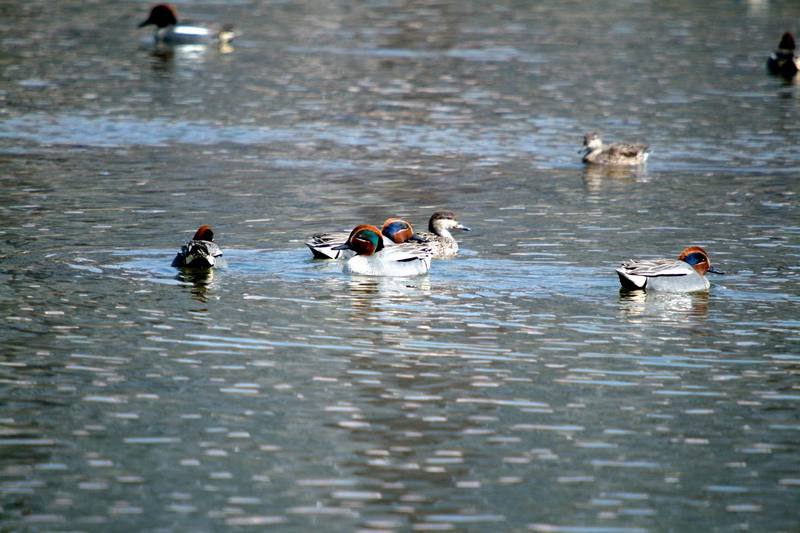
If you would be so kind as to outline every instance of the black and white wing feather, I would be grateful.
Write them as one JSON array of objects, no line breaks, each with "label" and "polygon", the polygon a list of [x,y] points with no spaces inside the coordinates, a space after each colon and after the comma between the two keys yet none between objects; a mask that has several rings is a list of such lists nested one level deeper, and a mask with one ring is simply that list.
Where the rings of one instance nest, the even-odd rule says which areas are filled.
[{"label": "black and white wing feather", "polygon": [[216,258],[224,255],[218,245],[211,241],[199,240],[192,240],[182,246],[173,261],[172,265],[176,267],[187,268],[194,268],[207,269],[216,266]]},{"label": "black and white wing feather", "polygon": [[693,273],[694,269],[687,263],[679,260],[669,259],[658,259],[654,260],[630,260],[623,263],[616,271],[618,274],[621,282],[624,287],[634,289],[641,289],[645,287],[649,278],[668,276],[685,276]]},{"label": "black and white wing feather", "polygon": [[333,248],[343,245],[347,242],[350,232],[342,231],[338,232],[322,233],[311,236],[305,243],[311,251],[315,259],[336,259],[353,256],[352,252],[348,250],[337,250]]}]

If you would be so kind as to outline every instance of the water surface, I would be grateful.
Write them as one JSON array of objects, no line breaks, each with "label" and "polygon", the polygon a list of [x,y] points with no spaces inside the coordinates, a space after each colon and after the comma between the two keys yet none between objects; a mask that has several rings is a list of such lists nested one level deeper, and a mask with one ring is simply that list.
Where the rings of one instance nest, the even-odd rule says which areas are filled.
[{"label": "water surface", "polygon": [[[33,2],[6,7],[0,27],[0,181],[0,304],[3,338],[0,374],[0,523],[4,528],[41,531],[278,529],[287,531],[526,530],[542,531],[795,530],[800,487],[798,364],[800,360],[800,223],[798,195],[800,120],[798,88],[764,74],[764,59],[800,8],[793,2],[696,3],[612,2],[349,2],[181,3],[178,9],[196,21],[234,21],[243,33],[230,54],[212,48],[153,52],[135,28],[148,6]],[[346,277],[338,264],[314,261],[301,242],[313,232],[405,215],[420,229],[439,208],[453,209],[473,232],[462,234],[459,258],[434,262],[430,275],[410,280]],[[688,244],[701,244],[727,276],[714,278],[708,295],[621,294],[612,268],[629,257],[675,256]],[[633,172],[584,169],[577,153],[583,133],[593,129],[610,139],[648,141],[654,150],[647,167]],[[228,264],[208,276],[188,276],[169,267],[173,254],[202,222],[213,225]]]}]

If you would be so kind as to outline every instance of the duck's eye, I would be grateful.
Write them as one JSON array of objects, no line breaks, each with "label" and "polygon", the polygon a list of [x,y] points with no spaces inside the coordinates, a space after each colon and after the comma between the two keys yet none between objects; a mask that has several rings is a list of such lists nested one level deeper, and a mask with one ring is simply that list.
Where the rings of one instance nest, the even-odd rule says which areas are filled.
[{"label": "duck's eye", "polygon": [[372,231],[363,231],[356,235],[353,240],[355,240],[370,244],[373,247],[377,247],[380,237]]},{"label": "duck's eye", "polygon": [[697,252],[688,255],[684,258],[684,262],[688,263],[688,264],[693,266],[707,261],[706,257],[704,254]]}]

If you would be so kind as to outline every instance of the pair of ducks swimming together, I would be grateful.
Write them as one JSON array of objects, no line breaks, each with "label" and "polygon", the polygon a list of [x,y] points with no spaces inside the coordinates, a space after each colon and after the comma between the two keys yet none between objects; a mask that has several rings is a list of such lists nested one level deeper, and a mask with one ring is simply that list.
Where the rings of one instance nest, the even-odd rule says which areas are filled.
[{"label": "pair of ducks swimming together", "polygon": [[[338,232],[315,234],[305,242],[315,259],[344,260],[344,272],[357,275],[403,277],[420,275],[429,272],[432,258],[450,258],[458,254],[458,243],[449,231],[454,229],[469,231],[451,211],[437,211],[431,216],[428,232],[416,233],[410,223],[400,218],[388,218],[381,229],[372,225],[358,225],[350,233]],[[724,274],[712,266],[707,252],[699,246],[691,246],[684,249],[677,259],[630,260],[623,263],[616,269],[622,288],[629,290],[647,290],[669,292],[691,292],[708,290],[710,286],[705,273]],[[223,252],[213,240],[214,234],[209,225],[202,225],[191,240],[182,247],[173,261],[172,266],[196,270],[206,270],[214,267]]]}]

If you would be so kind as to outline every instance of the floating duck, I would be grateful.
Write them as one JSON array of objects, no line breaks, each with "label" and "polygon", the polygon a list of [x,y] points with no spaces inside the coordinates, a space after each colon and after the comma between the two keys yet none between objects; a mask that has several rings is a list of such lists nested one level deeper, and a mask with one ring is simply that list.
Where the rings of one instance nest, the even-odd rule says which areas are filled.
[{"label": "floating duck", "polygon": [[[347,242],[351,232],[330,232],[313,235],[305,243],[311,251],[315,259],[345,259],[354,256],[355,252],[347,248],[340,247]],[[423,241],[414,231],[410,223],[400,218],[389,218],[384,223],[380,233],[391,242],[384,241],[384,245],[403,244],[412,241]]]},{"label": "floating duck", "polygon": [[183,245],[172,262],[172,266],[180,268],[203,269],[208,269],[216,266],[217,258],[223,255],[221,250],[213,240],[214,233],[209,225],[204,224],[200,226],[190,241]]},{"label": "floating duck", "polygon": [[770,73],[775,75],[779,75],[787,79],[793,78],[797,73],[800,68],[800,58],[795,57],[795,52],[796,46],[793,34],[785,31],[777,48],[767,59],[767,68]]},{"label": "floating duck", "polygon": [[649,290],[671,292],[685,292],[704,291],[709,289],[710,283],[705,276],[706,273],[725,274],[713,268],[707,253],[704,249],[698,246],[691,246],[684,249],[677,259],[633,260],[626,261],[616,270],[623,288],[630,290]]},{"label": "floating duck", "polygon": [[147,19],[138,25],[139,28],[151,25],[155,26],[154,37],[154,42],[169,45],[206,44],[217,43],[223,45],[230,43],[236,36],[232,29],[226,27],[219,30],[198,26],[179,23],[176,9],[168,4],[159,4],[152,7]]},{"label": "floating duck", "polygon": [[437,211],[429,218],[428,232],[421,232],[417,234],[431,248],[434,258],[448,258],[457,255],[459,247],[457,242],[450,231],[454,229],[464,231],[472,231],[469,227],[465,226],[458,221],[456,215],[451,211]]},{"label": "floating duck", "polygon": [[373,276],[383,276],[404,277],[420,275],[428,272],[430,268],[432,253],[430,249],[423,246],[416,245],[411,248],[402,245],[394,246],[387,246],[383,243],[385,238],[380,229],[371,225],[359,225],[353,229],[345,243],[337,246],[336,249],[344,250],[348,249],[354,251],[356,255],[346,261],[343,269],[345,273]]},{"label": "floating duck", "polygon": [[616,166],[625,165],[640,165],[646,162],[649,155],[649,146],[645,144],[617,143],[608,145],[604,145],[600,136],[594,132],[585,134],[583,144],[584,148],[582,161],[587,164],[592,164]]}]

